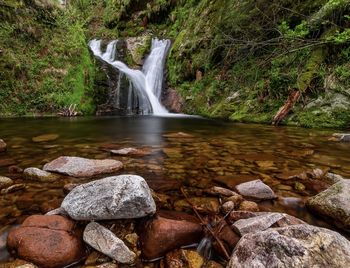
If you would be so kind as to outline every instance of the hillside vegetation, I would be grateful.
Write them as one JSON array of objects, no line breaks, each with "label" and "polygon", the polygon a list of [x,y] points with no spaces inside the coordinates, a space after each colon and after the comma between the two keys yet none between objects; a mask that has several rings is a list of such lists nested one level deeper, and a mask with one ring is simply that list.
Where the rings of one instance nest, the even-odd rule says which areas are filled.
[{"label": "hillside vegetation", "polygon": [[[168,86],[181,94],[184,100],[184,112],[245,122],[282,123],[311,127],[346,127],[350,125],[350,3],[345,0],[307,0],[303,1],[281,0],[214,0],[103,0],[72,0],[67,10],[51,7],[40,8],[37,1],[26,0],[15,5],[6,3],[1,5],[2,21],[7,27],[2,27],[0,45],[3,55],[0,67],[5,76],[0,97],[8,100],[0,105],[0,114],[25,114],[33,112],[53,112],[73,103],[85,114],[93,112],[98,102],[93,87],[96,68],[86,46],[87,40],[93,37],[108,39],[133,37],[147,34],[172,39],[173,44],[168,61]],[[5,12],[18,11],[15,16],[4,17]]]}]

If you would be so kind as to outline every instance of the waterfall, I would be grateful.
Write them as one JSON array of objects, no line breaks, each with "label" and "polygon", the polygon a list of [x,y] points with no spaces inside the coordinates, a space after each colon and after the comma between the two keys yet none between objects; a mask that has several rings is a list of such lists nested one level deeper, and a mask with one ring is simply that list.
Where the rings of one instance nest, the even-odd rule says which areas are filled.
[{"label": "waterfall", "polygon": [[126,64],[116,59],[115,58],[118,40],[111,41],[107,46],[105,52],[102,52],[101,45],[102,41],[94,39],[89,42],[89,46],[93,54],[117,69],[129,79],[130,85],[125,94],[120,94],[120,88],[116,88],[117,103],[115,104],[119,107],[120,103],[119,95],[127,96],[126,105],[126,113],[131,114],[136,105],[142,114],[152,114],[159,115],[169,113],[166,109],[160,102],[161,94],[163,86],[163,76],[165,63],[167,54],[170,47],[170,40],[164,40],[152,39],[151,52],[149,56],[147,57],[143,66],[142,71],[129,68]]}]

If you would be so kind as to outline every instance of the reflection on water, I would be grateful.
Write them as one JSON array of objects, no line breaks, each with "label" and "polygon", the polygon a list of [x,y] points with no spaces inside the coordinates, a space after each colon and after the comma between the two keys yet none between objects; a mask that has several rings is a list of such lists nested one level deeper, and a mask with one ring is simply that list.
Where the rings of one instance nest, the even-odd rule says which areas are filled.
[{"label": "reflection on water", "polygon": [[[276,201],[259,204],[262,210],[284,211],[312,223],[328,226],[308,213],[303,202],[309,195],[313,195],[322,188],[322,184],[316,180],[310,181],[292,179],[288,177],[317,168],[326,169],[346,177],[350,177],[350,144],[332,142],[327,139],[336,131],[326,130],[313,130],[288,127],[275,127],[256,125],[248,125],[214,121],[197,118],[175,117],[170,118],[146,116],[142,117],[132,117],[36,118],[0,119],[0,138],[4,139],[8,145],[8,152],[0,155],[0,175],[12,178],[17,183],[25,183],[27,188],[13,193],[0,196],[0,231],[7,226],[21,222],[24,216],[36,213],[42,213],[59,205],[64,196],[63,185],[78,181],[70,177],[50,184],[25,181],[21,174],[10,173],[9,166],[16,166],[23,169],[27,167],[39,167],[59,156],[65,155],[86,157],[99,159],[114,158],[122,161],[126,167],[120,173],[129,173],[142,175],[151,184],[163,183],[168,180],[177,180],[190,189],[203,189],[213,185],[224,185],[232,187],[239,183],[259,178],[272,187],[280,198]],[[108,150],[129,147],[142,147],[152,150],[153,154],[138,158],[115,156],[111,156]],[[59,134],[59,139],[45,142],[32,142],[33,137],[50,133]],[[171,201],[167,208],[171,208],[171,203],[180,197],[178,192],[169,193]],[[171,134],[181,132],[186,134]]]}]

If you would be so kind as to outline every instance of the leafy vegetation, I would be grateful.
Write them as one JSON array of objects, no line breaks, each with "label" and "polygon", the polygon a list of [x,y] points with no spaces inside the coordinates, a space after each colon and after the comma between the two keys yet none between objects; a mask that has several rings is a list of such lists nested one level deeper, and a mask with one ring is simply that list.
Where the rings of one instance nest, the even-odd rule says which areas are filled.
[{"label": "leafy vegetation", "polygon": [[[94,88],[94,81],[100,79],[93,61],[86,47],[87,39],[94,37],[108,39],[124,37],[135,37],[147,34],[172,39],[173,43],[168,62],[168,85],[179,92],[185,101],[185,112],[237,121],[270,123],[276,114],[289,98],[291,93],[299,91],[301,97],[297,99],[283,123],[312,127],[340,127],[349,126],[350,84],[350,5],[348,0],[308,0],[302,1],[282,0],[217,0],[213,1],[205,0],[71,0],[68,9],[64,11],[54,7],[51,1],[7,1],[1,7],[2,26],[0,31],[2,56],[0,67],[5,76],[1,84],[0,98],[10,100],[1,104],[0,113],[21,114],[56,111],[74,102],[84,114],[92,113],[102,98]],[[138,58],[147,52],[146,46],[137,51]],[[136,60],[129,55],[130,63]]]}]

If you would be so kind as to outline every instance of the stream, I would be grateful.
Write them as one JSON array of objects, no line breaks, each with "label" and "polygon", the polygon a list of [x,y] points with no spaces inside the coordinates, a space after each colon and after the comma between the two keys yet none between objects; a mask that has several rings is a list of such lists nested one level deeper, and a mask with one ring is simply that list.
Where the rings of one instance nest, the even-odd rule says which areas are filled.
[{"label": "stream", "polygon": [[[8,152],[0,154],[0,175],[12,178],[17,183],[24,183],[27,188],[11,193],[0,195],[0,262],[10,259],[3,241],[9,226],[20,224],[27,215],[44,213],[59,206],[65,195],[63,188],[68,183],[86,182],[86,180],[67,177],[53,183],[45,183],[25,181],[21,173],[13,173],[8,167],[15,166],[22,168],[33,167],[41,168],[46,163],[60,156],[77,156],[98,159],[112,158],[122,161],[125,168],[115,174],[135,174],[143,176],[151,188],[160,186],[168,181],[178,181],[196,195],[203,195],[202,190],[214,185],[228,187],[233,187],[240,183],[260,178],[273,189],[279,198],[277,200],[259,203],[261,211],[277,211],[289,213],[309,223],[335,229],[322,220],[310,214],[304,205],[305,198],[318,192],[321,186],[317,180],[309,181],[290,179],[290,175],[296,175],[316,168],[327,169],[346,178],[350,177],[349,145],[328,140],[336,130],[321,130],[233,123],[203,119],[198,117],[184,117],[129,116],[131,117],[87,117],[65,118],[23,118],[1,119],[0,128],[0,138],[4,139],[8,146]],[[153,153],[137,157],[111,155],[109,150],[128,147],[146,148]],[[172,191],[167,193],[170,199],[161,209],[173,210],[175,201],[183,198],[180,191]],[[34,142],[31,138],[45,134],[57,134],[58,138],[50,141]]]}]

